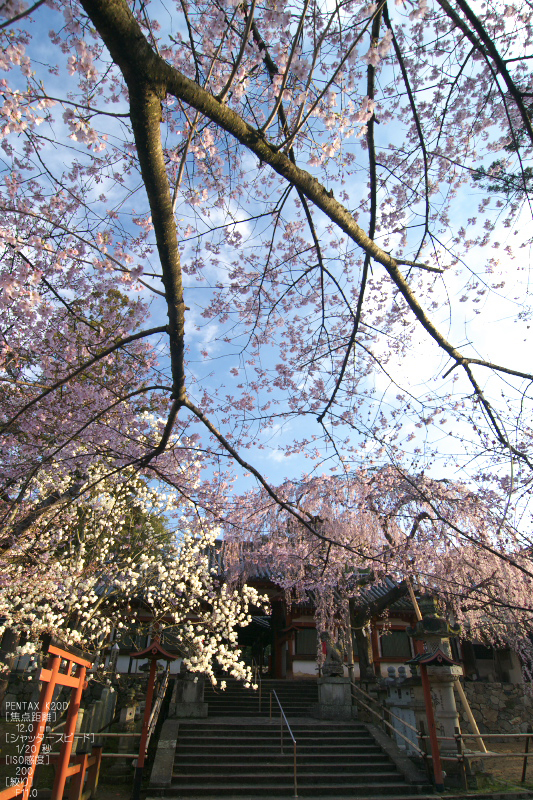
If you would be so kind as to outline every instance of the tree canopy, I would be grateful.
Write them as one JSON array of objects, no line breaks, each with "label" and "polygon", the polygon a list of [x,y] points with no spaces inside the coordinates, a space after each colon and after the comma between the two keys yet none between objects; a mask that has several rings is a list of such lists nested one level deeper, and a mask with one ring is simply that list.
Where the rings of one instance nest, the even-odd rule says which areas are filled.
[{"label": "tree canopy", "polygon": [[526,0],[505,3],[454,0],[380,0],[376,3],[318,0],[183,0],[168,3],[140,0],[8,0],[0,5],[2,182],[0,193],[1,416],[2,558],[11,565],[25,558],[89,495],[130,474],[172,493],[171,510],[185,527],[231,523],[235,507],[228,499],[232,471],[249,474],[294,523],[324,541],[313,511],[304,509],[279,485],[279,462],[301,466],[306,456],[311,480],[326,470],[343,482],[357,469],[377,467],[390,479],[384,498],[409,474],[460,481],[484,494],[494,511],[493,536],[461,528],[456,539],[531,584],[531,516],[527,504],[533,457],[530,419],[532,373],[524,362],[530,319],[532,96],[532,8]]},{"label": "tree canopy", "polygon": [[[267,568],[275,582],[284,589],[289,602],[310,601],[316,606],[317,626],[347,634],[347,608],[351,601],[355,609],[364,599],[364,588],[376,583],[385,585],[385,578],[397,580],[391,599],[407,578],[423,592],[437,596],[442,613],[462,626],[462,636],[511,647],[523,656],[524,667],[530,681],[533,646],[530,635],[533,619],[531,600],[531,550],[515,546],[522,536],[501,518],[499,507],[460,484],[419,475],[401,474],[397,467],[360,471],[347,477],[322,476],[296,482],[287,481],[275,490],[312,522],[314,534],[280,508],[264,490],[241,497],[226,530],[226,558],[229,574],[252,576]],[[362,609],[363,619],[370,621],[371,612]],[[388,613],[388,603],[384,602],[378,613]]]}]

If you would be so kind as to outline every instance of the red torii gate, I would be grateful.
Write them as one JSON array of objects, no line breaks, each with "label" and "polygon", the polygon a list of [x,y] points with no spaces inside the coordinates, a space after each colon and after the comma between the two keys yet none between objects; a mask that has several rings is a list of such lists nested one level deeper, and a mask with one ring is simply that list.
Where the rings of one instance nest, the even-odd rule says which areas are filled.
[{"label": "red torii gate", "polygon": [[[102,748],[94,746],[92,755],[82,754],[75,756],[74,763],[69,766],[82,691],[86,686],[86,669],[92,666],[92,661],[78,648],[66,645],[58,639],[51,637],[47,650],[49,656],[47,666],[41,669],[39,681],[43,683],[38,704],[37,719],[33,722],[26,747],[24,767],[28,771],[20,781],[0,792],[0,800],[9,800],[20,796],[22,800],[28,800],[31,792],[35,771],[56,686],[66,686],[72,689],[62,745],[57,763],[54,785],[52,791],[52,800],[61,800],[67,777],[76,776],[71,787],[71,796],[80,797],[86,773],[88,774],[89,788],[94,791],[98,777]],[[61,672],[63,660],[67,664]]]}]

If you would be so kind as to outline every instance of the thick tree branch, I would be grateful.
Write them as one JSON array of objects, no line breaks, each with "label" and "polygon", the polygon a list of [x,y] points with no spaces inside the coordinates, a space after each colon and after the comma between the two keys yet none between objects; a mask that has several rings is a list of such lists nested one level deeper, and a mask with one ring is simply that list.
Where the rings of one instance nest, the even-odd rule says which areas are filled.
[{"label": "thick tree branch", "polygon": [[130,101],[130,115],[144,184],[147,192],[162,270],[169,321],[169,339],[173,385],[173,396],[181,403],[185,397],[184,342],[185,314],[181,267],[171,191],[166,170],[160,132],[161,114],[161,102],[166,92],[159,75],[159,67],[166,64],[151,47],[126,4],[120,1],[109,2],[85,0],[82,5],[97,27],[113,58],[121,70],[128,86]]},{"label": "thick tree branch", "polygon": [[457,4],[477,33],[482,44],[478,41],[447,0],[438,0],[439,4],[446,13],[480,51],[490,55],[496,66],[498,72],[502,77],[510,94],[515,102],[523,121],[524,127],[533,144],[533,128],[528,111],[523,101],[523,97],[509,73],[505,61],[500,55],[494,43],[494,39],[486,30],[477,16],[465,0],[457,0]]},{"label": "thick tree branch", "polygon": [[141,459],[141,466],[144,468],[155,458],[165,450],[168,443],[180,408],[182,404],[179,400],[175,399],[170,410],[164,430],[159,443],[153,450]]},{"label": "thick tree branch", "polygon": [[35,507],[21,520],[14,526],[12,531],[9,536],[0,541],[0,548],[4,549],[11,546],[13,542],[19,538],[45,513],[65,503],[77,498],[83,492],[89,478],[84,477],[64,492],[54,492],[42,501]]},{"label": "thick tree branch", "polygon": [[[232,136],[296,188],[320,209],[371,258],[383,265],[416,318],[429,335],[457,365],[463,366],[476,394],[480,397],[500,441],[520,458],[530,463],[525,454],[513,447],[501,431],[468,367],[468,359],[437,329],[421,306],[394,259],[374,242],[356,222],[352,214],[313,176],[293,163],[290,158],[266,140],[263,134],[244,121],[235,111],[218,102],[215,97],[163,60],[153,51],[124,0],[82,0],[83,5],[108,47],[113,58],[122,71],[126,80],[137,86],[152,87],[151,91],[161,96],[168,92],[194,108]],[[154,124],[152,108],[150,125]]]},{"label": "thick tree branch", "polygon": [[30,15],[38,8],[46,2],[46,0],[37,0],[33,5],[26,9],[15,15],[11,18],[4,22],[0,24],[0,30],[5,28],[14,23]]},{"label": "thick tree branch", "polygon": [[143,180],[148,197],[162,271],[169,322],[168,330],[173,384],[173,395],[180,403],[185,396],[184,343],[185,310],[180,259],[171,192],[166,170],[160,134],[161,110],[161,100],[157,93],[144,82],[134,82],[128,84],[131,110],[130,114]]}]

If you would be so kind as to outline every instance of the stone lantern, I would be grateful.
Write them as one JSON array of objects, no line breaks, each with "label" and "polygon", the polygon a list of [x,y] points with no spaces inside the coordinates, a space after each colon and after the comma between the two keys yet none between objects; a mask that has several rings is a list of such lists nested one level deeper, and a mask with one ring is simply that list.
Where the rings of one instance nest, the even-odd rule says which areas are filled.
[{"label": "stone lantern", "polygon": [[462,665],[453,659],[449,639],[451,635],[459,635],[460,625],[451,624],[444,618],[438,615],[434,598],[425,598],[421,605],[421,611],[426,612],[415,626],[407,628],[407,632],[417,643],[418,654],[407,663],[411,669],[413,676],[426,674],[430,685],[432,705],[434,709],[437,736],[448,737],[440,743],[441,755],[456,754],[454,736],[460,728],[454,693],[454,683],[463,673]]}]

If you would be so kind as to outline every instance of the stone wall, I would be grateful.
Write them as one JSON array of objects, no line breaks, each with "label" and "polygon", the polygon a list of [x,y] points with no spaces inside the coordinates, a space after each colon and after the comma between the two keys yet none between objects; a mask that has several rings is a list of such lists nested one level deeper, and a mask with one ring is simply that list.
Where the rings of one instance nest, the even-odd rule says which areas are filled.
[{"label": "stone wall", "polygon": [[26,711],[30,704],[38,702],[40,691],[39,686],[28,673],[20,672],[22,673],[11,673],[9,677],[8,688],[0,710],[0,715],[5,717],[6,709],[6,703],[8,708],[14,709],[16,707],[8,705],[11,703],[16,703],[20,705],[20,710]]},{"label": "stone wall", "polygon": [[[472,709],[473,714],[481,733],[515,733],[526,732],[533,719],[533,695],[527,693],[527,685],[521,684],[490,682],[468,682],[464,684],[465,693]],[[456,692],[456,701],[457,707],[460,713],[462,732],[472,732],[460,700]]]}]

